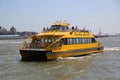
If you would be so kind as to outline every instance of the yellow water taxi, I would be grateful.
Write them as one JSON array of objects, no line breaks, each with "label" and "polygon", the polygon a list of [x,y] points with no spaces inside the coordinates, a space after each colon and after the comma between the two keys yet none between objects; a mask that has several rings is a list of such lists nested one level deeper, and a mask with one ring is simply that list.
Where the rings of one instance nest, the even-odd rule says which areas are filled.
[{"label": "yellow water taxi", "polygon": [[66,57],[77,56],[90,54],[94,53],[103,52],[103,47],[99,41],[95,40],[95,38],[93,34],[87,30],[83,29],[81,30],[76,26],[77,27],[73,27],[69,28],[70,24],[66,22],[56,22],[49,28],[43,28],[43,31],[40,33],[33,36],[32,36],[24,41],[20,46],[20,53],[23,61],[24,60],[41,60],[43,61],[55,59],[59,57]]}]

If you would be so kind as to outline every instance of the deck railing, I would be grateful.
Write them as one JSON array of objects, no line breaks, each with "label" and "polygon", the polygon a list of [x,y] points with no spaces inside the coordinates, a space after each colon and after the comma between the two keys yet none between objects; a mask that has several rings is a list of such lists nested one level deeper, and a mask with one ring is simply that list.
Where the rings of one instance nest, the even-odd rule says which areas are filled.
[{"label": "deck railing", "polygon": [[20,50],[25,49],[44,49],[53,48],[57,48],[61,46],[62,45],[58,42],[59,40],[54,41],[56,42],[50,43],[44,43],[46,42],[36,43],[32,42],[32,39],[30,38],[28,39],[26,39],[22,44],[21,43]]},{"label": "deck railing", "polygon": [[25,40],[20,46],[20,50],[25,49],[31,48],[30,47],[32,40],[32,38],[29,38]]}]

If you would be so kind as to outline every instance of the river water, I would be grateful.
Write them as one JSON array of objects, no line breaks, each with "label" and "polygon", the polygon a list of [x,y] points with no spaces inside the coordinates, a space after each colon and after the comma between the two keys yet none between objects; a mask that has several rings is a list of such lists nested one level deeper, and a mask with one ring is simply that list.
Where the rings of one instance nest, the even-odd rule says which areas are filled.
[{"label": "river water", "polygon": [[16,40],[0,40],[0,80],[120,80],[120,38],[114,37],[116,38],[101,38],[99,39],[104,47],[104,51],[103,53],[99,53],[86,56],[76,57],[59,58],[56,60],[45,62],[23,62],[21,61],[21,57],[19,53],[19,47],[23,40],[22,39]]}]

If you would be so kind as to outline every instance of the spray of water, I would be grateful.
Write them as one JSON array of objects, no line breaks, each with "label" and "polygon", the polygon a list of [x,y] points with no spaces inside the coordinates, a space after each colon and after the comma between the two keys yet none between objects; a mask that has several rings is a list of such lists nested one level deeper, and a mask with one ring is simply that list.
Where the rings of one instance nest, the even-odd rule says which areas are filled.
[{"label": "spray of water", "polygon": [[105,47],[104,50],[107,51],[120,51],[120,47]]}]

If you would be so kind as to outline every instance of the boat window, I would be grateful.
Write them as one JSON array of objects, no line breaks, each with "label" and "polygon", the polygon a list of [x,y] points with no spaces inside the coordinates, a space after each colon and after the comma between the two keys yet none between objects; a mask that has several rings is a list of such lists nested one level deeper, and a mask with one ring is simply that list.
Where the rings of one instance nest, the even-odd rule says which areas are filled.
[{"label": "boat window", "polygon": [[56,30],[65,31],[69,28],[66,26],[56,25],[52,25],[50,28],[50,30]]},{"label": "boat window", "polygon": [[44,42],[44,38],[41,38],[41,42]]},{"label": "boat window", "polygon": [[71,45],[72,43],[72,38],[69,39],[70,43]]},{"label": "boat window", "polygon": [[89,43],[91,43],[91,38],[88,38]]},{"label": "boat window", "polygon": [[89,37],[89,42],[92,43],[92,39],[90,38]]},{"label": "boat window", "polygon": [[91,43],[89,41],[89,38],[87,38],[87,43]]},{"label": "boat window", "polygon": [[84,43],[86,43],[85,38],[83,38]]},{"label": "boat window", "polygon": [[80,37],[79,39],[79,43],[82,43],[82,39]]},{"label": "boat window", "polygon": [[54,26],[53,24],[50,28],[50,30],[60,30],[61,26],[57,25],[59,26]]},{"label": "boat window", "polygon": [[85,43],[84,38],[82,38],[82,43]]},{"label": "boat window", "polygon": [[42,41],[40,39],[36,39],[35,38],[34,43],[40,43]]},{"label": "boat window", "polygon": [[64,40],[63,38],[63,42],[66,46],[68,43],[66,37]]},{"label": "boat window", "polygon": [[93,43],[96,42],[95,38],[92,38],[92,41]]},{"label": "boat window", "polygon": [[72,40],[72,44],[76,44],[76,39],[74,37]]},{"label": "boat window", "polygon": [[48,41],[45,37],[44,42],[48,42]]},{"label": "boat window", "polygon": [[84,42],[87,43],[88,43],[87,40],[87,38],[84,38]]},{"label": "boat window", "polygon": [[81,43],[79,42],[79,38],[76,38],[76,44],[77,44]]},{"label": "boat window", "polygon": [[71,39],[67,38],[67,43],[70,44],[70,40]]},{"label": "boat window", "polygon": [[52,38],[52,42],[56,41],[55,40],[55,38]]},{"label": "boat window", "polygon": [[51,43],[52,42],[50,38],[46,39],[49,40],[47,42]]},{"label": "boat window", "polygon": [[87,43],[89,43],[89,38],[86,39]]},{"label": "boat window", "polygon": [[68,44],[66,37],[64,40],[65,44]]}]

